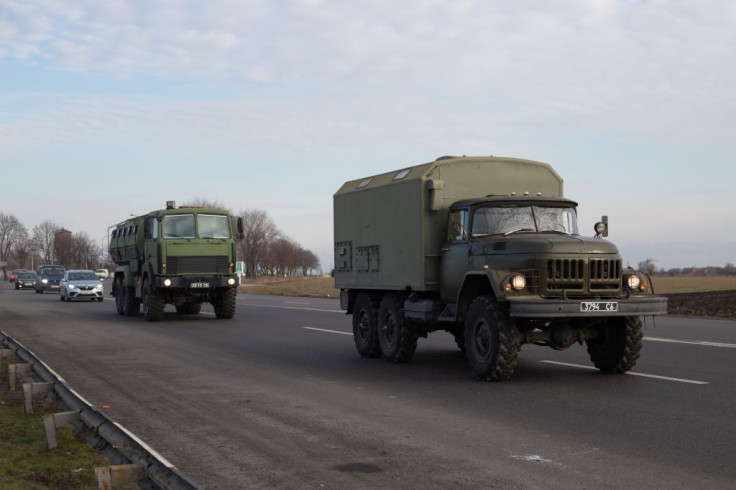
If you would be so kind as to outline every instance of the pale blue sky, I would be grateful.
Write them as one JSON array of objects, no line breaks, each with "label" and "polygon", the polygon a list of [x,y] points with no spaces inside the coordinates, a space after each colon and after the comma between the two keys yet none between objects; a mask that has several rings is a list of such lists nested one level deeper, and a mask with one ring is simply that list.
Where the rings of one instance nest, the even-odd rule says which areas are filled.
[{"label": "pale blue sky", "polygon": [[109,226],[130,216],[162,207],[167,199],[183,202],[198,197],[219,201],[236,211],[248,208],[266,209],[284,233],[319,254],[326,270],[332,266],[332,195],[344,181],[433,160],[447,154],[514,156],[550,162],[565,180],[565,194],[580,203],[581,230],[587,233],[602,213],[610,216],[612,237],[628,263],[655,257],[664,268],[736,263],[736,136],[736,3],[729,1],[408,1],[172,1],[0,0],[0,211],[14,214],[30,228],[47,219],[100,241]]}]

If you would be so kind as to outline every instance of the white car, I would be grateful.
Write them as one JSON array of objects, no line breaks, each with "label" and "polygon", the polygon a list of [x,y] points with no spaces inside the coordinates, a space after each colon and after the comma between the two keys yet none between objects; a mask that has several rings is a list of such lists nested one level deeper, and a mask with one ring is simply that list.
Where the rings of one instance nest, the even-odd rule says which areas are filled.
[{"label": "white car", "polygon": [[69,302],[75,300],[87,299],[92,300],[103,301],[104,288],[102,283],[93,270],[67,270],[60,282],[59,288],[60,292],[60,300]]},{"label": "white car", "polygon": [[97,277],[101,279],[107,279],[109,276],[109,272],[107,269],[101,268],[100,269],[96,269],[94,272]]}]

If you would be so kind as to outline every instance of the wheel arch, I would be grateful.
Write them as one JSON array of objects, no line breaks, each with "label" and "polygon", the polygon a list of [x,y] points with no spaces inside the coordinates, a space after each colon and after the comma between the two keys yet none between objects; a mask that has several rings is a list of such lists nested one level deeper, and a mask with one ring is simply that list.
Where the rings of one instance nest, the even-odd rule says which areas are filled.
[{"label": "wheel arch", "polygon": [[456,317],[457,321],[464,321],[467,312],[474,299],[480,296],[489,296],[495,299],[498,297],[488,273],[484,272],[468,272],[464,279],[458,295],[457,302]]}]

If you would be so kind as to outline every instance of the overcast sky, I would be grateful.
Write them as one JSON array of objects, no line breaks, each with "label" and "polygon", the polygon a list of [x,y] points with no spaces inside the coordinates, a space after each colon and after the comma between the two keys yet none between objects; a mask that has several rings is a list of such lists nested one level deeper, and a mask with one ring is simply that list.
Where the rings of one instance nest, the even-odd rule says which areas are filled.
[{"label": "overcast sky", "polygon": [[429,161],[443,155],[500,155],[550,162],[565,180],[565,196],[578,201],[581,230],[587,234],[602,214],[610,216],[612,241],[618,244],[626,262],[657,258],[662,267],[723,265],[736,259],[736,2],[728,1],[409,1],[274,1],[220,0],[198,1],[0,0],[0,210],[16,215],[29,229],[46,219],[100,241],[111,224],[164,206],[166,199],[182,203],[197,197],[219,201],[234,210],[265,209],[284,233],[319,255],[326,271],[332,266],[332,196],[343,182]]}]

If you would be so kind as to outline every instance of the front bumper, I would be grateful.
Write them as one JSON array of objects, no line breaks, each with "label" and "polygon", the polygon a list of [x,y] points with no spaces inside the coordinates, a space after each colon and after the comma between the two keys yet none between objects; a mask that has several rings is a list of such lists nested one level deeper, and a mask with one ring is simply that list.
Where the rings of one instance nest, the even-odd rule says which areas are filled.
[{"label": "front bumper", "polygon": [[[662,315],[667,313],[667,298],[663,296],[632,296],[626,299],[597,299],[593,298],[565,299],[545,299],[535,296],[512,298],[508,300],[511,317],[524,318],[587,318],[621,316],[641,316]],[[597,302],[602,303],[604,307],[598,311],[581,311],[581,305],[585,302]],[[604,304],[616,303],[617,311],[611,311],[606,309]]]},{"label": "front bumper", "polygon": [[102,298],[104,294],[103,289],[92,290],[70,289],[67,292],[69,298],[73,300],[78,299],[93,299]]}]

